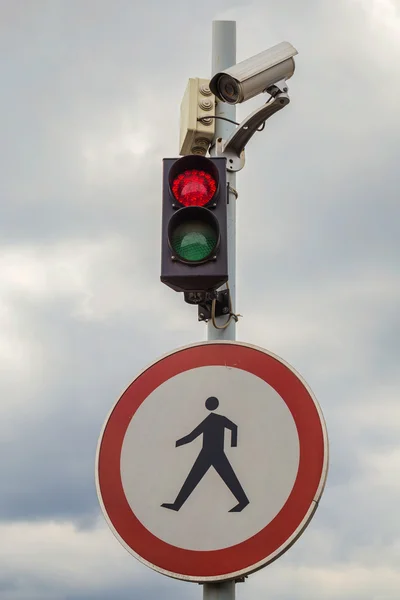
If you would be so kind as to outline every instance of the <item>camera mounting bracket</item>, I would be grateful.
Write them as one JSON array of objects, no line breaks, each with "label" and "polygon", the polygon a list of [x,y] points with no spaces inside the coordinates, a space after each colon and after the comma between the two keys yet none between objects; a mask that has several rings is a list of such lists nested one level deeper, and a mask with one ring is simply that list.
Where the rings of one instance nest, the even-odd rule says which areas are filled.
[{"label": "camera mounting bracket", "polygon": [[226,141],[220,138],[216,139],[215,156],[225,156],[227,160],[227,170],[231,172],[236,172],[240,170],[244,167],[245,161],[244,149],[247,144],[260,127],[264,124],[266,120],[289,104],[290,100],[287,91],[286,83],[282,86],[278,83],[267,90],[272,95],[273,100],[268,102],[254,111],[237,127]]}]

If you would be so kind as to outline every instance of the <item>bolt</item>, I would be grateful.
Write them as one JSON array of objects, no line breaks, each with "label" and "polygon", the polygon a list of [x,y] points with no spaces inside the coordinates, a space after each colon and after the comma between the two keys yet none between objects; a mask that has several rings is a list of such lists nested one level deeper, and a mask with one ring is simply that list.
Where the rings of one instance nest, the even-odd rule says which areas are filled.
[{"label": "bolt", "polygon": [[176,260],[176,256],[172,255],[171,258],[171,260],[175,261]]},{"label": "bolt", "polygon": [[222,313],[224,314],[228,314],[229,312],[229,307],[225,307],[222,309]]},{"label": "bolt", "polygon": [[199,318],[200,320],[204,320],[205,316],[204,313],[199,313]]}]

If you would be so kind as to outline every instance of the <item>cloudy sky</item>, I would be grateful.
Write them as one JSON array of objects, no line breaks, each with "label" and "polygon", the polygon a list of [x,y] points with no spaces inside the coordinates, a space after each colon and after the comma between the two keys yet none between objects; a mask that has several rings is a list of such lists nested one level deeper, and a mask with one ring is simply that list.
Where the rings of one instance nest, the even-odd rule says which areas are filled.
[{"label": "cloudy sky", "polygon": [[[246,168],[238,175],[238,310],[243,316],[237,329],[238,339],[267,348],[291,363],[311,385],[325,413],[331,445],[330,474],[318,512],[302,537],[283,557],[236,588],[239,600],[263,597],[284,600],[393,600],[400,597],[400,370],[399,263],[400,25],[400,0],[230,0],[191,2],[152,0],[0,0],[1,119],[0,320],[1,391],[0,418],[0,600],[201,599],[200,587],[165,578],[134,560],[111,534],[100,512],[93,479],[97,439],[108,411],[139,370],[172,348],[205,339],[206,328],[177,294],[159,282],[161,160],[178,154],[179,106],[188,78],[210,76],[212,19],[237,20],[238,61],[287,39],[298,48],[295,76],[290,81],[291,102],[248,146]],[[261,102],[255,99],[239,108],[241,119]]]}]

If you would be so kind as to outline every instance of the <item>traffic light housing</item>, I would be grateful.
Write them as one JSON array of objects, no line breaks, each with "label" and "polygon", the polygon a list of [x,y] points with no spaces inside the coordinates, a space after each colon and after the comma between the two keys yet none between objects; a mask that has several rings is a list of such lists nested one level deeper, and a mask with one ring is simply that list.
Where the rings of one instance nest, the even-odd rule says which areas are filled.
[{"label": "traffic light housing", "polygon": [[216,289],[228,280],[227,233],[227,210],[228,194],[226,174],[226,158],[220,157],[208,158],[196,155],[189,155],[179,159],[163,159],[162,235],[161,281],[178,292],[208,292]]}]

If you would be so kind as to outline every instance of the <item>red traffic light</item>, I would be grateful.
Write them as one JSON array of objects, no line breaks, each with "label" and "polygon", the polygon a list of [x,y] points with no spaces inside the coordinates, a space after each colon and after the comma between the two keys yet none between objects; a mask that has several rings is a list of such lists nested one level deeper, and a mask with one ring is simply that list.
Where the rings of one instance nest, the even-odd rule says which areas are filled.
[{"label": "red traffic light", "polygon": [[197,206],[202,207],[209,203],[212,199],[217,189],[217,182],[213,176],[203,170],[191,169],[177,175],[172,182],[171,189],[174,196],[177,201],[184,206]]},{"label": "red traffic light", "polygon": [[218,170],[212,159],[196,155],[188,155],[175,161],[169,172],[168,177],[170,192],[170,196],[173,203],[173,208],[196,207],[204,207],[209,206],[214,209],[218,198],[220,183],[220,175]]}]

